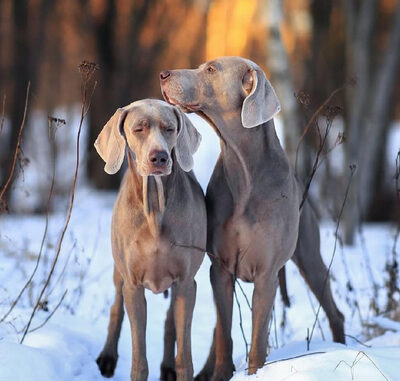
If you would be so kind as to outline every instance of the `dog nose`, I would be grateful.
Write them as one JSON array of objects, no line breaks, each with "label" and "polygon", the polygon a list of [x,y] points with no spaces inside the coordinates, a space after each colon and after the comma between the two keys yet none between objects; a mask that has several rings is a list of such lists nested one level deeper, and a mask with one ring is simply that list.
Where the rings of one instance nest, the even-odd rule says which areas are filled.
[{"label": "dog nose", "polygon": [[156,166],[165,166],[168,160],[168,156],[167,152],[163,151],[154,150],[150,152],[149,159],[152,164]]},{"label": "dog nose", "polygon": [[163,82],[164,81],[171,76],[171,75],[170,71],[166,70],[165,70],[161,72],[160,74],[160,78]]}]

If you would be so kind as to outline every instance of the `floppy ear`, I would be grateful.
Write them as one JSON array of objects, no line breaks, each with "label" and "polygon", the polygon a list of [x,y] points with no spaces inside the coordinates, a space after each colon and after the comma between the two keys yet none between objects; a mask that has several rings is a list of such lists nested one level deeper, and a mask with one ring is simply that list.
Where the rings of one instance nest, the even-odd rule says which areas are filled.
[{"label": "floppy ear", "polygon": [[271,84],[266,77],[264,73],[260,68],[255,66],[254,68],[250,68],[250,73],[253,86],[250,92],[243,102],[241,115],[242,125],[247,128],[255,127],[264,123],[272,119],[281,109],[280,103],[274,90]]},{"label": "floppy ear", "polygon": [[177,117],[178,121],[178,133],[177,142],[175,148],[175,152],[177,160],[182,169],[187,172],[193,168],[193,155],[197,150],[200,144],[201,140],[201,136],[189,119],[181,110],[174,106],[174,111]]},{"label": "floppy ear", "polygon": [[120,168],[124,160],[125,148],[126,143],[121,131],[122,125],[127,112],[123,109],[119,108],[103,128],[96,140],[94,145],[100,157],[104,160],[106,164],[104,168],[105,172],[109,174],[115,174]]}]

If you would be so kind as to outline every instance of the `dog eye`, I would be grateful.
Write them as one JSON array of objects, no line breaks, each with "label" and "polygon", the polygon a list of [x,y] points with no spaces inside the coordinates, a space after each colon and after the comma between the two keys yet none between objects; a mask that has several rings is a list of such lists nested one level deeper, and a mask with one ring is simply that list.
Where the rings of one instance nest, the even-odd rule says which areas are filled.
[{"label": "dog eye", "polygon": [[169,132],[173,132],[176,130],[174,128],[170,127],[171,128],[167,128],[166,131]]},{"label": "dog eye", "polygon": [[207,70],[208,73],[215,73],[217,71],[215,67],[211,65],[209,65],[206,70]]},{"label": "dog eye", "polygon": [[143,131],[143,128],[139,127],[140,128],[135,128],[134,131],[135,133],[139,133]]}]

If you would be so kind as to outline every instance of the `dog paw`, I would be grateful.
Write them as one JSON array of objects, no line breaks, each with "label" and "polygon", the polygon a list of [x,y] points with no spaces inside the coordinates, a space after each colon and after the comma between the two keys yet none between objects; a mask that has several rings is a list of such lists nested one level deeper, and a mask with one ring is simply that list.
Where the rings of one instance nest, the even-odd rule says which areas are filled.
[{"label": "dog paw", "polygon": [[102,375],[108,378],[113,377],[117,362],[117,356],[114,356],[106,354],[101,353],[97,359],[96,362]]},{"label": "dog paw", "polygon": [[194,381],[209,381],[211,379],[212,373],[211,373],[207,371],[201,371],[194,379]]},{"label": "dog paw", "polygon": [[235,368],[232,363],[232,365],[227,366],[222,369],[218,369],[216,368],[213,375],[212,376],[209,380],[212,381],[226,381],[230,380],[233,376],[233,372],[235,371]]},{"label": "dog paw", "polygon": [[166,366],[161,366],[161,371],[160,380],[165,381],[176,381],[177,378],[175,370],[173,368]]}]

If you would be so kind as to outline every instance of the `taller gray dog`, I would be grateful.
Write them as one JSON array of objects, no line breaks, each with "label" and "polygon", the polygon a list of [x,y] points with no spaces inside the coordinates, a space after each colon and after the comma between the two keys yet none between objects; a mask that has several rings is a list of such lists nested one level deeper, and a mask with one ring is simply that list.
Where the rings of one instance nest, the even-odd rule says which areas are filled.
[{"label": "taller gray dog", "polygon": [[278,272],[291,257],[327,314],[335,342],[344,342],[344,317],[335,305],[329,284],[326,280],[327,271],[320,254],[319,226],[311,206],[307,202],[300,213],[299,208],[302,192],[276,135],[273,118],[280,110],[280,104],[273,88],[260,67],[249,60],[237,57],[223,57],[201,65],[198,69],[165,71],[160,74],[161,87],[164,97],[169,103],[180,106],[185,112],[195,112],[204,118],[215,130],[221,140],[221,152],[208,187],[206,197],[208,224],[207,250],[212,262],[210,273],[217,313],[217,320],[211,351],[202,372],[197,376],[197,380],[227,380],[233,375],[232,346],[231,332],[234,282],[235,278],[254,283],[252,303],[252,338],[249,359],[249,374],[253,374],[265,363],[268,334],[268,326],[278,282]]}]

